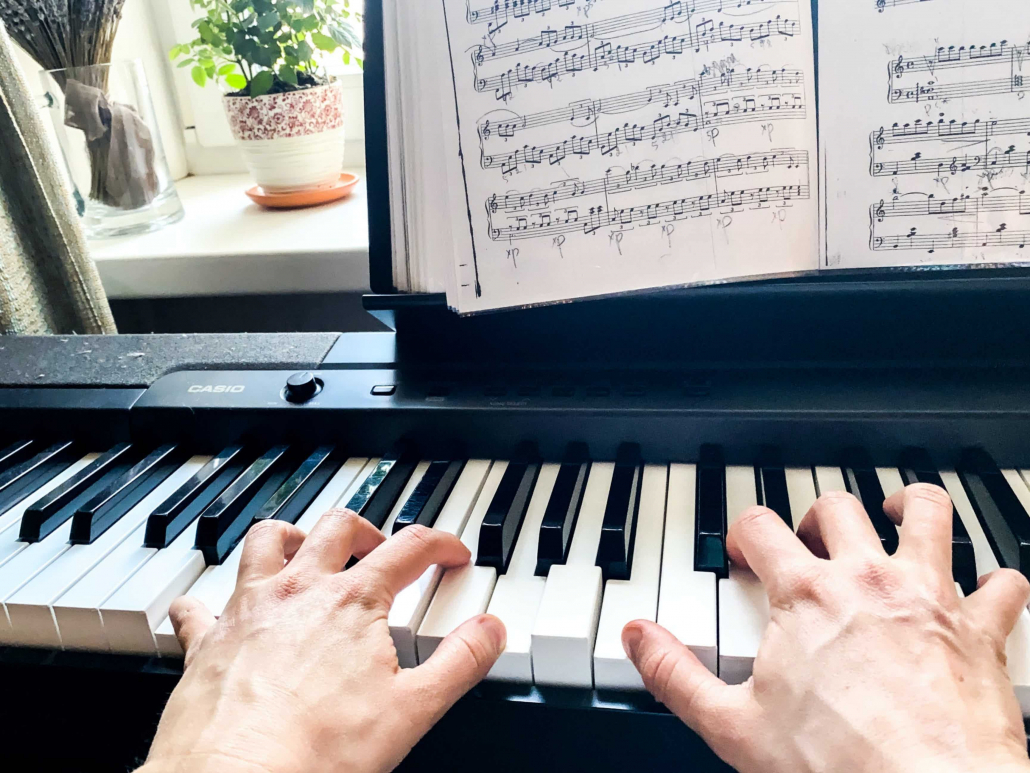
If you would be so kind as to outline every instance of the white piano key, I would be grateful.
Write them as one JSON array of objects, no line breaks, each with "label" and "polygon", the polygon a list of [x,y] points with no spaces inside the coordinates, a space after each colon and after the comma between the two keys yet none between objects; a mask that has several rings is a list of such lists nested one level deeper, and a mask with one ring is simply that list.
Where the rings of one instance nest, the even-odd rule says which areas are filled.
[{"label": "white piano key", "polygon": [[[69,650],[107,651],[109,646],[100,609],[101,605],[160,552],[156,549],[144,547],[146,524],[146,519],[132,534],[51,606],[63,648]],[[152,492],[148,514],[207,464],[211,457],[198,457],[191,459]],[[148,501],[143,500],[141,507]]]},{"label": "white piano key", "polygon": [[533,680],[531,653],[532,633],[546,582],[545,578],[535,576],[541,525],[561,466],[557,464],[544,464],[541,469],[507,573],[498,578],[487,612],[498,617],[505,625],[507,632],[507,647],[488,675],[489,679],[531,684]]},{"label": "white piano key", "polygon": [[1019,501],[1025,513],[1030,517],[1030,489],[1018,470],[1010,469],[1000,470]]},{"label": "white piano key", "polygon": [[[418,665],[416,636],[427,610],[444,574],[440,566],[432,566],[412,585],[402,591],[396,596],[388,617],[388,622],[401,667],[410,668]],[[455,536],[461,535],[483,490],[491,465],[489,460],[469,460],[442,508],[433,529]]]},{"label": "white piano key", "polygon": [[791,509],[791,514],[795,531],[804,517],[814,504],[818,496],[816,489],[814,476],[812,468],[786,468],[785,473]]},{"label": "white piano key", "polygon": [[[202,553],[194,549],[197,526],[196,519],[172,544],[162,550],[116,592],[101,605],[100,612],[108,645],[112,652],[131,654],[155,654],[157,650],[154,631],[166,619],[172,600],[186,593],[207,568]],[[362,459],[346,462],[306,510],[305,515],[314,512],[321,514],[335,506],[367,460]]]},{"label": "white piano key", "polygon": [[[952,499],[956,511],[964,524],[973,544],[977,570],[980,576],[997,571],[1000,567],[983,529],[975,513],[958,476],[953,470],[941,470],[940,475]],[[1006,650],[1008,673],[1015,689],[1024,717],[1030,717],[1030,611],[1023,609],[1015,628],[1006,643]]]},{"label": "white piano key", "polygon": [[531,650],[535,684],[593,688],[593,656],[603,592],[602,571],[595,564],[604,515],[615,466],[611,463],[593,463],[591,467],[566,565],[553,565],[548,575],[532,635]]},{"label": "white piano key", "polygon": [[843,475],[843,470],[839,467],[831,467],[824,466],[815,468],[815,473],[817,489],[820,496],[827,493],[834,492],[847,492],[847,487]]},{"label": "white piano key", "polygon": [[594,680],[596,689],[645,690],[640,674],[626,654],[622,642],[622,631],[626,624],[638,619],[656,621],[657,616],[668,481],[668,467],[648,464],[644,469],[630,580],[608,580],[605,587],[594,652]]},{"label": "white piano key", "polygon": [[670,467],[657,618],[658,624],[667,629],[692,651],[713,674],[718,672],[718,631],[717,576],[711,572],[697,572],[693,570],[696,541],[696,466],[675,464]]},{"label": "white piano key", "polygon": [[[307,533],[325,512],[339,506],[343,506],[356,491],[379,459],[367,459],[358,458],[348,460],[341,469],[298,520],[296,526]],[[220,617],[235,590],[242,550],[243,540],[222,564],[208,567],[184,595],[193,597],[205,604],[215,617]],[[153,633],[158,652],[163,657],[182,658],[184,654],[175,634],[170,618],[166,617]]]},{"label": "white piano key", "polygon": [[[19,646],[57,648],[63,647],[58,622],[52,606],[69,593],[65,617],[70,626],[79,628],[70,636],[74,646],[86,649],[107,649],[97,606],[154,553],[142,547],[145,523],[150,513],[199,470],[205,462],[203,457],[194,457],[170,475],[91,544],[72,545],[30,581],[3,602],[12,631],[2,641]],[[85,612],[73,611],[85,608]]]},{"label": "white piano key", "polygon": [[508,461],[498,461],[493,463],[481,493],[462,533],[461,540],[472,553],[470,565],[446,571],[419,627],[416,639],[418,661],[423,664],[435,651],[443,639],[462,624],[486,611],[497,579],[497,570],[492,567],[480,567],[475,565],[477,555],[480,529],[484,518],[508,465]]},{"label": "white piano key", "polygon": [[898,468],[876,468],[877,476],[886,499],[905,488],[905,483]]},{"label": "white piano key", "polygon": [[[764,588],[756,576],[749,570],[731,565],[728,579],[719,580],[719,676],[729,684],[740,684],[750,678],[753,666],[769,617],[769,604]],[[754,470],[750,467],[726,467],[728,527],[733,525],[747,509],[757,504]]]},{"label": "white piano key", "polygon": [[29,543],[19,541],[21,521],[27,509],[97,459],[100,454],[92,453],[84,456],[46,484],[34,491],[15,506],[4,512],[0,519],[0,567],[23,550],[29,547]]}]

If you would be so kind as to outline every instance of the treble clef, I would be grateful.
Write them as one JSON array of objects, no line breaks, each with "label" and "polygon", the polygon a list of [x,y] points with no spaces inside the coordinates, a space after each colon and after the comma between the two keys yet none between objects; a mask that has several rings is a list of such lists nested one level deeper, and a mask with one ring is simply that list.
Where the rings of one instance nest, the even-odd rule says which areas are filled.
[{"label": "treble clef", "polygon": [[895,77],[899,78],[903,77],[905,71],[904,56],[900,55],[898,59],[893,68]]},{"label": "treble clef", "polygon": [[498,203],[497,194],[493,194],[488,200],[488,208],[490,212],[496,214],[498,211]]},{"label": "treble clef", "polygon": [[886,5],[886,0],[876,0],[876,5],[879,12],[882,13],[884,12]]},{"label": "treble clef", "polygon": [[493,129],[492,131],[491,122],[489,119],[482,124],[480,132],[483,140],[488,140],[492,135]]},{"label": "treble clef", "polygon": [[885,131],[884,127],[881,127],[876,134],[874,142],[878,150],[883,150],[885,143]]},{"label": "treble clef", "polygon": [[882,223],[885,218],[885,202],[882,198],[875,210],[875,216],[878,222]]}]

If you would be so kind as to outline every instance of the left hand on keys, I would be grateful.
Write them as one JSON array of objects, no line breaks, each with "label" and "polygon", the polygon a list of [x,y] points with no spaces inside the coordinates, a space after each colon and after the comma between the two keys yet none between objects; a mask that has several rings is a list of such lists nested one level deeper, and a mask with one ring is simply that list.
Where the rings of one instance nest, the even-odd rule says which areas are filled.
[{"label": "left hand on keys", "polygon": [[[262,523],[252,531],[244,546],[236,591],[219,621],[195,599],[178,599],[170,613],[186,656],[186,672],[167,706],[143,773],[218,771],[222,773],[381,771],[391,770],[456,701],[484,677],[504,649],[506,636],[502,622],[485,614],[466,623],[445,639],[428,662],[413,670],[400,670],[387,619],[394,595],[421,576],[431,564],[457,568],[469,562],[470,552],[457,538],[420,527],[410,527],[388,542],[370,523],[350,512],[339,510],[324,515],[307,538],[298,528],[279,522]],[[342,572],[352,555],[363,559],[356,567]]]}]

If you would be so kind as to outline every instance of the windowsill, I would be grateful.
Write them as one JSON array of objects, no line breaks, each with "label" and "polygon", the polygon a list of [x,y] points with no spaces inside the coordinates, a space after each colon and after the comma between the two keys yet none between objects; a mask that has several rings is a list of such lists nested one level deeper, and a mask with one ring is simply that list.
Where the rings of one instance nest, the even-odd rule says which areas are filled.
[{"label": "windowsill", "polygon": [[243,192],[253,184],[247,175],[221,175],[190,177],[175,184],[187,213],[181,222],[150,234],[91,242],[90,249],[109,297],[115,299],[316,292],[366,292],[369,284],[369,248],[366,189],[364,169],[350,169],[363,178],[350,197],[335,203],[303,210],[267,210],[251,202]]}]

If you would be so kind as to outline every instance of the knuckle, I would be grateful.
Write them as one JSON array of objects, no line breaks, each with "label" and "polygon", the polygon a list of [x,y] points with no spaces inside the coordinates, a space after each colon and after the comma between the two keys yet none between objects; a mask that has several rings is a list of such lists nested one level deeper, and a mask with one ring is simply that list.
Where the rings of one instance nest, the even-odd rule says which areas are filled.
[{"label": "knuckle", "polygon": [[887,561],[871,557],[865,557],[856,563],[853,572],[854,579],[864,589],[880,596],[891,596],[902,586],[902,580]]},{"label": "knuckle", "polygon": [[272,586],[272,594],[277,600],[284,601],[301,594],[310,587],[310,581],[303,573],[295,571],[281,572],[276,578]]},{"label": "knuckle", "polygon": [[251,543],[285,537],[288,527],[285,522],[274,520],[263,520],[252,527],[247,536],[247,542]]},{"label": "knuckle", "polygon": [[771,517],[779,518],[771,509],[761,506],[751,506],[741,514],[737,521],[741,529],[749,529],[764,522]]},{"label": "knuckle", "polygon": [[324,513],[321,517],[322,521],[333,522],[341,528],[345,528],[357,526],[361,518],[357,513],[345,508],[335,508]]},{"label": "knuckle", "polygon": [[822,572],[818,566],[803,566],[783,575],[777,582],[777,595],[793,603],[803,602],[820,603],[827,595],[825,579]]},{"label": "knuckle", "polygon": [[1016,596],[1026,597],[1030,597],[1030,581],[1021,573],[1013,569],[1003,569],[999,571],[999,577],[1009,584],[1012,594]]},{"label": "knuckle", "polygon": [[816,513],[824,514],[831,510],[837,509],[843,506],[861,508],[861,502],[852,494],[845,491],[829,491],[820,495],[814,506]]},{"label": "knuckle", "polygon": [[466,657],[477,673],[486,671],[492,666],[494,659],[488,644],[478,637],[472,636],[462,631],[455,633],[456,643],[465,653]]},{"label": "knuckle", "polygon": [[659,647],[646,654],[640,666],[640,673],[645,685],[659,702],[664,702],[668,696],[672,677],[675,671],[675,659],[672,652],[667,648]]},{"label": "knuckle", "polygon": [[906,503],[915,502],[925,502],[941,509],[946,509],[950,512],[952,505],[952,501],[949,494],[943,489],[935,485],[924,483],[916,483],[905,488],[905,495],[904,499]]},{"label": "knuckle", "polygon": [[332,579],[336,584],[336,595],[338,606],[343,607],[353,607],[370,612],[381,608],[390,601],[383,585],[374,578],[357,572],[350,572],[337,575]]},{"label": "knuckle", "polygon": [[416,547],[420,549],[426,549],[433,545],[436,541],[436,534],[433,530],[422,525],[415,524],[404,529],[397,538],[405,543],[411,543]]}]

